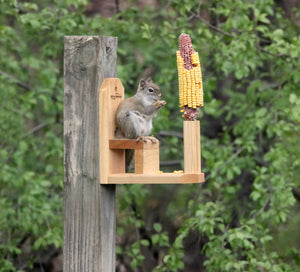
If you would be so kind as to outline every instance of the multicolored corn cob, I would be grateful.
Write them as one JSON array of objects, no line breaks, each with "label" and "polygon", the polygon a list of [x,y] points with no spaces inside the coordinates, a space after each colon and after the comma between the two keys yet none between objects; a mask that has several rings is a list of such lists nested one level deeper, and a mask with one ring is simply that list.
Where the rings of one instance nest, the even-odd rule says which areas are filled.
[{"label": "multicolored corn cob", "polygon": [[198,53],[193,49],[190,37],[186,34],[181,34],[179,37],[179,51],[176,52],[177,58],[177,63],[179,83],[179,99],[180,107],[185,109],[181,112],[184,112],[183,117],[189,120],[197,120],[200,111],[199,108],[203,106],[203,94],[202,77],[199,58]]}]

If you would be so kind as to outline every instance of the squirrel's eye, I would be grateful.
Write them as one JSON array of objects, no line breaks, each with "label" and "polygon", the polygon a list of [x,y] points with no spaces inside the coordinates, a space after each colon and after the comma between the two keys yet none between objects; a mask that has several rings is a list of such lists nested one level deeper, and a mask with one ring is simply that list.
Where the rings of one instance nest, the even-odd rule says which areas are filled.
[{"label": "squirrel's eye", "polygon": [[155,90],[151,88],[148,89],[149,92],[153,92]]}]

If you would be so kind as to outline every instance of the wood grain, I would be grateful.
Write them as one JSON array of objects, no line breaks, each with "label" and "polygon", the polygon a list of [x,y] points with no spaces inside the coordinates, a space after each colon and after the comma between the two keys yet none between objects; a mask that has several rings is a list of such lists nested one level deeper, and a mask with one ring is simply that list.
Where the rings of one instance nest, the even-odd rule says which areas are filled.
[{"label": "wood grain", "polygon": [[98,91],[105,77],[116,77],[116,61],[117,39],[112,37],[86,36],[66,36],[64,52],[64,247],[64,271],[73,272],[93,271],[114,272],[115,270],[115,185],[100,185],[99,161],[98,100]]}]

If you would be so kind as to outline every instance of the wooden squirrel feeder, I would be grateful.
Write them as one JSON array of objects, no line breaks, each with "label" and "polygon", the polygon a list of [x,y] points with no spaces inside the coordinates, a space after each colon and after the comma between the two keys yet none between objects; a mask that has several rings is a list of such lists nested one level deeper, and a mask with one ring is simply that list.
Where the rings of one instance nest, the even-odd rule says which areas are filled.
[{"label": "wooden squirrel feeder", "polygon": [[[199,183],[204,182],[204,175],[201,171],[200,131],[200,121],[184,121],[183,131],[184,135],[184,173],[160,173],[159,168],[159,141],[153,143],[150,141],[145,142],[141,141],[138,142],[134,139],[115,139],[114,134],[116,127],[116,122],[115,117],[118,106],[124,99],[124,88],[119,78],[106,78],[103,83],[99,91],[99,124],[100,168],[100,184],[133,184],[137,183],[158,184],[170,184]],[[125,149],[135,149],[135,173],[125,173]]]},{"label": "wooden squirrel feeder", "polygon": [[[201,171],[200,125],[200,122],[196,120],[198,117],[200,109],[203,105],[203,97],[202,78],[198,53],[193,49],[189,35],[185,34],[181,34],[179,38],[179,50],[176,55],[179,81],[179,97],[180,107],[182,108],[183,116],[187,121],[183,121],[184,151],[184,171],[175,171],[172,173],[162,173],[159,169],[159,142],[156,138],[156,143],[139,141],[138,143],[135,139],[115,139],[116,121],[116,115],[118,106],[124,99],[124,88],[121,82],[118,78],[109,78],[105,79],[99,91],[99,111],[100,171],[100,182],[103,184],[132,184],[137,183],[160,184],[168,184],[199,183],[204,182],[204,175]],[[125,173],[125,149],[135,149],[135,173]]]}]

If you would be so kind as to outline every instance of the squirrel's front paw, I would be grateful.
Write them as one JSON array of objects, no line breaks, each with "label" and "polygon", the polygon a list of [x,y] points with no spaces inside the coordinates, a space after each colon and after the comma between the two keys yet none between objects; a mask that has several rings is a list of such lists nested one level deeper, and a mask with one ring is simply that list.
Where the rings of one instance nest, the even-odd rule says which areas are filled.
[{"label": "squirrel's front paw", "polygon": [[164,107],[162,106],[166,105],[166,101],[162,100],[157,100],[157,102],[155,104],[156,107]]}]

